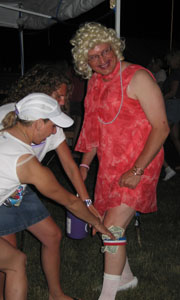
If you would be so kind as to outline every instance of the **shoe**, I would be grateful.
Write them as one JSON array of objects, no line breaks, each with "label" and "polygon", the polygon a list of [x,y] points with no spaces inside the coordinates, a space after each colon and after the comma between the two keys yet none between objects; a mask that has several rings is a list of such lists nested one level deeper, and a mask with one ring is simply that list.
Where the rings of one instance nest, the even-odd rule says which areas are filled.
[{"label": "shoe", "polygon": [[129,282],[128,282],[125,284],[121,286],[116,290],[119,291],[123,291],[131,288],[131,289],[136,287],[138,285],[138,281],[137,277],[135,277]]},{"label": "shoe", "polygon": [[[123,291],[131,288],[135,288],[138,284],[138,280],[137,277],[134,277],[132,280],[123,285],[119,286],[119,289],[118,287],[117,292],[119,291]],[[93,291],[101,291],[102,289],[102,285],[99,285],[95,287],[94,286]]]},{"label": "shoe", "polygon": [[166,176],[165,174],[165,178],[164,176],[163,181],[166,181],[170,179],[174,176],[176,175],[176,173],[172,168],[168,167],[165,169]]}]

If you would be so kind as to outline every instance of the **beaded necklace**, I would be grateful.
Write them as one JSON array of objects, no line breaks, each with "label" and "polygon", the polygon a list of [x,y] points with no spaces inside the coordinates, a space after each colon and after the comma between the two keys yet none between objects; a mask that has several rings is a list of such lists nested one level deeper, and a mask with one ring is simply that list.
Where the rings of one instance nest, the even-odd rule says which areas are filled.
[{"label": "beaded necklace", "polygon": [[123,91],[122,76],[121,61],[120,62],[120,76],[121,92],[121,102],[117,113],[113,119],[111,121],[107,122],[103,121],[99,116],[98,118],[99,122],[105,125],[112,124],[116,119],[119,115],[123,104],[123,97],[124,99]]}]

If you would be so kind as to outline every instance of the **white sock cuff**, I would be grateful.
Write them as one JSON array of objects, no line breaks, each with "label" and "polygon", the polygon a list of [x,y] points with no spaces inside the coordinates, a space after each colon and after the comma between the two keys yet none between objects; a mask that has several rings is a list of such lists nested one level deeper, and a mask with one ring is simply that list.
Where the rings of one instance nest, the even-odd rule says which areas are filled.
[{"label": "white sock cuff", "polygon": [[104,273],[104,280],[106,278],[107,279],[116,281],[114,280],[120,280],[121,276],[119,275],[115,275]]}]

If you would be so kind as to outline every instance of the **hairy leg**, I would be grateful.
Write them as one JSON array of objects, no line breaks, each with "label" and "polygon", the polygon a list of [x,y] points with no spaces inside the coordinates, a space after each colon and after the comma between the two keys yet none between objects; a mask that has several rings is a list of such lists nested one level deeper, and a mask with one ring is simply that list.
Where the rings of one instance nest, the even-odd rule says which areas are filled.
[{"label": "hairy leg", "polygon": [[[118,207],[116,207],[109,210],[106,215],[104,221],[104,223],[106,227],[110,227],[111,225],[123,227],[126,230],[127,227],[134,216],[135,214],[135,210],[129,207],[125,204],[122,204]],[[119,248],[116,254],[115,255],[107,252],[105,254],[105,272],[109,274],[120,275],[122,274],[126,261],[126,247],[124,246],[119,246]]]},{"label": "hairy leg", "polygon": [[[117,290],[120,285],[120,275],[122,274],[124,278],[127,276],[126,271],[130,272],[129,273],[130,281],[133,277],[132,272],[131,272],[126,255],[126,249],[125,245],[120,245],[116,253],[105,252],[104,280],[101,294],[98,300],[114,300],[116,295]],[[125,230],[135,214],[135,210],[131,208],[124,204],[119,205],[121,206],[110,209],[106,214],[104,221],[105,226],[109,228],[111,226],[118,226],[125,229]]]}]

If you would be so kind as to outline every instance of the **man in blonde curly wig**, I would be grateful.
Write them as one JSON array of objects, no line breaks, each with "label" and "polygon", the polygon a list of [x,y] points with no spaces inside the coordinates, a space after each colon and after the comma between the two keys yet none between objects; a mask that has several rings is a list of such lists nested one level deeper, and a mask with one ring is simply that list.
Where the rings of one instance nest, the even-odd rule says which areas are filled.
[{"label": "man in blonde curly wig", "polygon": [[150,72],[141,66],[129,63],[123,59],[124,42],[117,38],[115,30],[96,23],[88,23],[80,27],[71,41],[73,47],[72,52],[76,71],[85,78],[89,79],[87,93],[85,100],[85,112],[83,126],[75,150],[84,153],[80,167],[81,177],[85,180],[92,161],[97,153],[99,164],[95,193],[95,206],[104,220],[104,224],[116,237],[116,241],[112,241],[106,236],[102,235],[103,245],[102,250],[105,255],[104,277],[102,289],[99,300],[114,300],[117,292],[137,286],[138,279],[131,272],[126,255],[126,241],[125,232],[136,211],[144,213],[157,211],[156,198],[156,188],[163,161],[163,151],[162,146],[169,132],[168,124],[165,112],[164,103],[161,91]]},{"label": "man in blonde curly wig", "polygon": [[92,76],[93,71],[91,67],[88,63],[88,51],[96,45],[100,43],[110,43],[119,60],[123,60],[124,58],[122,54],[123,51],[125,47],[124,41],[117,38],[114,30],[110,28],[107,28],[98,23],[87,23],[78,30],[75,37],[70,41],[71,43],[74,47],[72,50],[73,58],[74,58],[75,68],[76,72],[82,76],[83,78],[88,79]]}]

